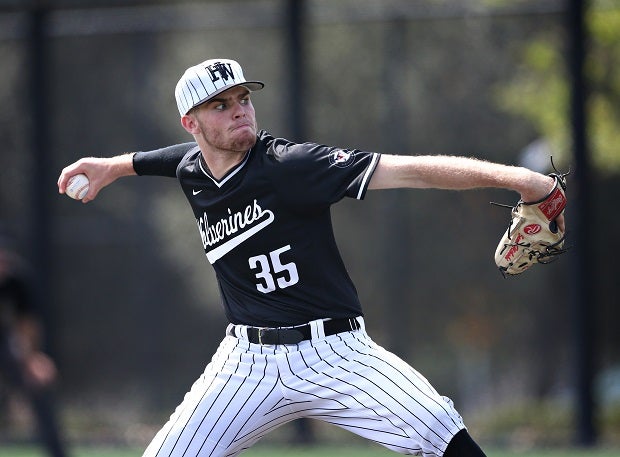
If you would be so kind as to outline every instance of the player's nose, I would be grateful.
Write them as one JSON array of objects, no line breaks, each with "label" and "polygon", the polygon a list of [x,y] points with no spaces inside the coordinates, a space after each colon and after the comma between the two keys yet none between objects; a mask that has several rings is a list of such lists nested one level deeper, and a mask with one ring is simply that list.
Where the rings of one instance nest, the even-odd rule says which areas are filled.
[{"label": "player's nose", "polygon": [[235,118],[245,117],[246,115],[246,108],[243,104],[239,103],[234,104],[234,109],[233,114]]}]

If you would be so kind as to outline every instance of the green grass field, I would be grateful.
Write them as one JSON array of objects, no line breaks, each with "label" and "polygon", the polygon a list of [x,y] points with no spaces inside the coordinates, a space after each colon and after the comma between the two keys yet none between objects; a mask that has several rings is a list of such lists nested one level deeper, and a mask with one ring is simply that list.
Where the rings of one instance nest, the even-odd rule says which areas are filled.
[{"label": "green grass field", "polygon": [[[243,454],[248,457],[327,457],[331,456],[344,457],[392,457],[399,455],[375,446],[364,447],[354,446],[350,447],[342,446],[329,447],[325,446],[307,447],[275,447],[259,445]],[[517,452],[502,450],[486,450],[488,457],[580,457],[584,456],[593,457],[620,457],[620,449],[585,449],[557,450],[550,449],[546,450]],[[97,448],[90,448],[83,447],[72,450],[70,457],[140,457],[143,449]],[[33,447],[11,446],[9,447],[0,447],[0,456],[7,457],[47,457],[40,449]]]}]

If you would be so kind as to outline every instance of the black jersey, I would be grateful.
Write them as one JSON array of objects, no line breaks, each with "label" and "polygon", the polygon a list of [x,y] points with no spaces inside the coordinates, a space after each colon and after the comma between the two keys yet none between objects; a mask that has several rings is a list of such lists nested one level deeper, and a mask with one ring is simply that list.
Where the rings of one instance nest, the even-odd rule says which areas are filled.
[{"label": "black jersey", "polygon": [[[296,144],[261,131],[256,144],[247,154],[243,161],[218,180],[211,176],[197,146],[191,143],[183,144],[184,154],[176,169],[177,176],[194,213],[207,259],[214,267],[227,317],[232,323],[259,326],[290,326],[321,318],[339,318],[363,315],[356,290],[347,272],[337,248],[332,228],[330,206],[345,197],[362,199],[379,159],[378,153],[342,149],[310,143]],[[170,174],[149,166],[144,153],[134,158],[138,174]],[[173,164],[173,153],[161,161]]]}]

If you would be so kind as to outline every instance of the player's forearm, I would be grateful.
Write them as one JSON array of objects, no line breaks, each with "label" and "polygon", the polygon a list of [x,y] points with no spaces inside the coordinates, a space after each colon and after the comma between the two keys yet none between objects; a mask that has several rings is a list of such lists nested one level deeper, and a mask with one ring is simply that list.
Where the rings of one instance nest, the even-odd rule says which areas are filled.
[{"label": "player's forearm", "polygon": [[510,189],[519,192],[524,200],[531,201],[539,199],[545,196],[553,186],[554,182],[552,178],[532,171],[522,167],[504,165],[466,157],[440,156],[406,156],[382,155],[381,159],[370,182],[369,189],[405,188],[431,188],[460,190],[489,187]]},{"label": "player's forearm", "polygon": [[106,158],[86,157],[77,161],[63,169],[58,180],[58,189],[61,194],[66,192],[67,184],[70,178],[78,174],[85,174],[89,181],[89,189],[86,197],[81,200],[85,203],[92,201],[103,188],[122,177],[136,175],[146,175],[176,177],[176,168],[186,152],[196,145],[195,143],[185,143],[145,152],[134,152]]}]

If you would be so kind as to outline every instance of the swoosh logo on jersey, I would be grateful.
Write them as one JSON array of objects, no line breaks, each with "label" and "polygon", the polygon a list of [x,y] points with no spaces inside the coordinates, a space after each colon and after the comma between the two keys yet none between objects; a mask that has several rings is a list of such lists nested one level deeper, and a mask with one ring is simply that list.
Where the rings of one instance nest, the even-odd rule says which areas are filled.
[{"label": "swoosh logo on jersey", "polygon": [[192,193],[194,196],[197,195],[203,191],[205,189],[196,190],[192,189]]},{"label": "swoosh logo on jersey", "polygon": [[207,255],[208,260],[212,264],[245,241],[273,222],[275,218],[274,213],[270,210],[262,208],[256,198],[244,208],[234,211],[227,207],[227,215],[217,220],[210,219],[206,211],[196,221],[201,237],[203,247]]},{"label": "swoosh logo on jersey", "polygon": [[225,255],[272,223],[275,219],[274,213],[269,210],[264,210],[263,214],[260,216],[267,215],[266,219],[253,226],[247,230],[231,238],[216,248],[206,253],[208,261],[212,264]]}]

